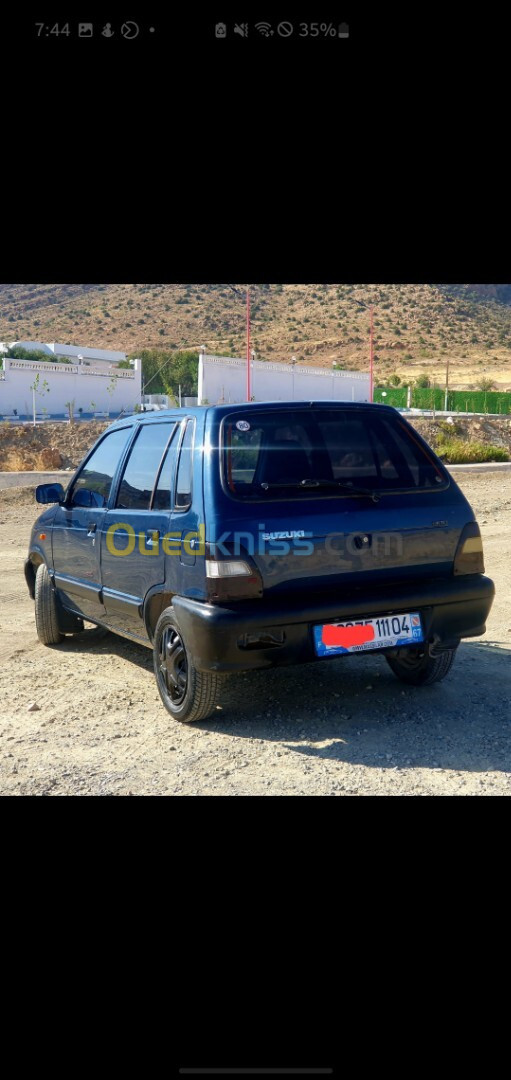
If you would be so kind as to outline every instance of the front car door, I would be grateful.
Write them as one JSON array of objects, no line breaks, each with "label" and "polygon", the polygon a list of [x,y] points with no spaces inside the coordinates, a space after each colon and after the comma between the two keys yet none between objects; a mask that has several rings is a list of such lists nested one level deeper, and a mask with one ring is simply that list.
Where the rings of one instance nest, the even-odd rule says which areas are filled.
[{"label": "front car door", "polygon": [[64,504],[57,509],[52,528],[52,552],[55,583],[65,606],[92,620],[101,620],[105,612],[102,600],[100,565],[100,544],[101,526],[104,519],[114,477],[124,450],[132,433],[132,426],[127,426],[107,433],[82,466],[66,495]]}]

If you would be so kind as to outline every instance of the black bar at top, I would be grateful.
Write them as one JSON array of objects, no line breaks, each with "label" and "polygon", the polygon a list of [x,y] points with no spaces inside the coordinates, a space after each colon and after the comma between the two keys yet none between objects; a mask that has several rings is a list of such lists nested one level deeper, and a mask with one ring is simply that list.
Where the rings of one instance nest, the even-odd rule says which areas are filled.
[{"label": "black bar at top", "polygon": [[292,1075],[330,1075],[334,1072],[332,1068],[228,1068],[223,1069],[219,1068],[181,1068],[179,1071],[181,1075]]}]

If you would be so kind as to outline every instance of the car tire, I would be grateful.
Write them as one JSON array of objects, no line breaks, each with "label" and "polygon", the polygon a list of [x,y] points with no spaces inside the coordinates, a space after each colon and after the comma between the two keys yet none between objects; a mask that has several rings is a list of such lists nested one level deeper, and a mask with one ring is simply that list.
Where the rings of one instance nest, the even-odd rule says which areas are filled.
[{"label": "car tire", "polygon": [[42,563],[38,568],[35,583],[35,615],[37,635],[41,643],[48,646],[61,643],[64,637],[59,627],[57,599],[46,564]]},{"label": "car tire", "polygon": [[168,608],[161,614],[156,627],[153,646],[154,667],[159,693],[165,707],[173,718],[183,723],[191,723],[195,721],[207,719],[214,711],[224,679],[214,673],[198,671],[195,667],[172,609]]},{"label": "car tire", "polygon": [[399,650],[400,655],[396,656],[387,655],[386,659],[391,669],[400,680],[411,685],[426,686],[443,680],[451,670],[458,648],[444,651],[440,655],[432,657],[427,650],[423,651],[417,647]]}]

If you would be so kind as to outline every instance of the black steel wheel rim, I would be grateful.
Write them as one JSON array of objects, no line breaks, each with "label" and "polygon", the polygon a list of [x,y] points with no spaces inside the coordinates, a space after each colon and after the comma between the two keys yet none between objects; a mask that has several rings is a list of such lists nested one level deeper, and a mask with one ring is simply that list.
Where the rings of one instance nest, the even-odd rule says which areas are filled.
[{"label": "black steel wheel rim", "polygon": [[159,647],[159,670],[165,691],[170,698],[173,705],[177,706],[181,705],[185,698],[188,684],[188,669],[185,648],[178,632],[172,627],[167,627],[162,634]]},{"label": "black steel wheel rim", "polygon": [[415,671],[420,665],[424,657],[424,650],[421,650],[418,646],[401,650],[400,655],[397,657],[398,661],[402,667],[411,671]]}]

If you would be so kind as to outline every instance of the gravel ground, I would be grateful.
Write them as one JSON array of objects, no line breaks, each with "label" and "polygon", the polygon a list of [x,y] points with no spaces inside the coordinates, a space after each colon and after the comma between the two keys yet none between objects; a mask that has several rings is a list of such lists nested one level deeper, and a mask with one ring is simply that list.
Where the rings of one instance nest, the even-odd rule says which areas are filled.
[{"label": "gravel ground", "polygon": [[[26,590],[22,567],[32,523],[38,512],[29,489],[0,491],[0,626],[2,638],[0,737],[0,795],[242,795],[511,795],[511,626],[509,572],[511,540],[511,479],[508,472],[485,474],[459,474],[456,478],[477,512],[484,537],[487,573],[496,581],[497,595],[485,638],[462,644],[451,676],[442,684],[425,689],[402,687],[381,657],[363,656],[241,676],[227,681],[219,710],[212,720],[189,727],[174,723],[164,710],[156,690],[150,651],[110,634],[91,629],[55,649],[44,648],[36,639],[33,605]],[[33,702],[39,711],[28,711]]]}]

